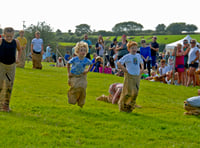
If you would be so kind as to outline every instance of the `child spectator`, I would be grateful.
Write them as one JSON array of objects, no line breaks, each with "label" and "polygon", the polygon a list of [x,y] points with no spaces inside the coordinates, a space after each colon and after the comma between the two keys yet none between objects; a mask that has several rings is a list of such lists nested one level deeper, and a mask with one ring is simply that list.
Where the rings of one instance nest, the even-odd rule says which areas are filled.
[{"label": "child spectator", "polygon": [[117,71],[117,69],[116,69],[113,57],[110,57],[109,61],[110,62],[106,65],[112,69],[112,74],[115,74]]},{"label": "child spectator", "polygon": [[143,73],[141,75],[141,79],[145,79],[149,77],[148,70],[145,69]]},{"label": "child spectator", "polygon": [[103,59],[99,56],[97,56],[95,60],[95,62],[93,72],[99,72],[99,68],[102,67],[103,67]]},{"label": "child spectator", "polygon": [[[79,42],[76,44],[75,51],[75,52],[77,56],[70,59],[67,65],[68,73],[68,83],[71,88],[70,89],[68,92],[68,102],[71,104],[76,104],[76,103],[82,108],[85,103],[86,91],[87,86],[87,82],[86,77],[87,79],[87,74],[90,70],[92,66],[92,62],[87,58],[85,57],[88,51],[88,47],[87,43],[83,42]],[[86,71],[85,69],[86,65],[90,65]],[[70,68],[70,64],[72,64],[71,71]]]},{"label": "child spectator", "polygon": [[169,68],[170,67],[166,66],[165,61],[163,58],[161,61],[161,65],[158,70],[157,73],[161,75],[157,78],[161,81],[160,82],[166,83],[165,80],[166,75],[169,70]]},{"label": "child spectator", "polygon": [[[0,111],[9,112],[10,110],[10,106],[9,108],[11,94],[15,76],[15,61],[17,64],[21,55],[21,49],[19,40],[13,39],[14,35],[14,29],[10,27],[8,27],[4,29],[3,35],[4,39],[1,38],[0,41]],[[18,51],[18,56],[16,61],[16,59],[16,48]]]},{"label": "child spectator", "polygon": [[[140,54],[137,54],[137,43],[132,41],[131,41],[129,42],[128,42],[127,46],[129,53],[121,58],[118,62],[118,67],[122,69],[124,73],[124,80],[122,94],[121,94],[119,102],[118,101],[120,111],[131,112],[135,108],[136,100],[138,94],[140,81],[140,75],[143,71],[143,61]],[[126,67],[122,66],[125,64]],[[141,66],[141,70],[140,68]]]},{"label": "child spectator", "polygon": [[144,69],[148,68],[146,69],[148,69],[148,73],[150,77],[150,71],[151,57],[151,50],[150,46],[148,46],[147,47],[146,42],[143,38],[143,40],[141,40],[142,47],[140,47],[140,53],[144,63]]},{"label": "child spectator", "polygon": [[70,60],[71,58],[70,52],[68,51],[67,51],[64,57],[64,58],[66,62]]},{"label": "child spectator", "polygon": [[151,70],[151,75],[148,77],[144,79],[146,80],[155,81],[158,76],[155,70]]},{"label": "child spectator", "polygon": [[93,65],[91,69],[90,70],[92,73],[93,71],[95,72],[97,71],[94,71],[95,69],[94,70],[95,65],[93,64],[95,64],[95,60],[97,56],[97,54],[95,53],[93,53],[93,57],[92,62]]},{"label": "child spectator", "polygon": [[62,57],[59,57],[56,64],[56,67],[64,67],[64,63]]}]

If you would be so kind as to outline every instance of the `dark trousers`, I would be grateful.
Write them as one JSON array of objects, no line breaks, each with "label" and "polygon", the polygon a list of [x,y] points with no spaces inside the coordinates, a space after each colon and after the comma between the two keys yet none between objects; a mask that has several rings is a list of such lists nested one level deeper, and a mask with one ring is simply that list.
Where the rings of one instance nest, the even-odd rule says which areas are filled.
[{"label": "dark trousers", "polygon": [[147,67],[148,71],[149,77],[150,75],[150,65],[151,61],[150,60],[146,62],[143,60],[144,64],[144,69],[146,69]]}]

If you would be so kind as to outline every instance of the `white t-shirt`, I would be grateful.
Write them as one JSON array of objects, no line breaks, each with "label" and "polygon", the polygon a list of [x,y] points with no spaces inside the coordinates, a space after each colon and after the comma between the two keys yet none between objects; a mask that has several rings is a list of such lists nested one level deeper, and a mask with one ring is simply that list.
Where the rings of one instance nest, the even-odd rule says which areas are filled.
[{"label": "white t-shirt", "polygon": [[168,66],[163,67],[165,68],[160,67],[159,70],[159,74],[161,75],[165,74],[169,71],[170,71]]},{"label": "white t-shirt", "polygon": [[[196,52],[199,51],[198,47],[193,47],[195,48],[191,48],[188,54],[188,64],[192,64],[190,63],[195,60],[196,56]],[[197,63],[199,63],[199,60],[194,61]]]},{"label": "white t-shirt", "polygon": [[125,63],[126,67],[126,68],[129,74],[134,75],[140,75],[140,64],[143,64],[143,61],[140,54],[136,53],[137,54],[133,55],[129,53],[129,54],[124,55],[120,60],[119,59],[120,64],[124,65]]}]

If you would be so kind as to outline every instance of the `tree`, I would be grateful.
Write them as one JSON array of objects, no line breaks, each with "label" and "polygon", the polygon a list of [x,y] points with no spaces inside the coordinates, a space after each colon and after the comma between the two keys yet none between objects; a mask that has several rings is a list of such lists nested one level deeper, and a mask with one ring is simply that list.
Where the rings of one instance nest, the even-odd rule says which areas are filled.
[{"label": "tree", "polygon": [[187,24],[189,25],[186,25],[185,31],[192,33],[198,29],[198,27],[192,24]]},{"label": "tree", "polygon": [[181,34],[182,31],[185,31],[186,27],[186,24],[184,23],[173,23],[169,25],[166,30],[172,34]]},{"label": "tree", "polygon": [[166,26],[163,24],[158,24],[156,28],[156,31],[159,32],[165,32]]},{"label": "tree", "polygon": [[75,34],[78,35],[82,35],[87,33],[91,33],[92,32],[89,25],[85,24],[79,24],[81,25],[77,25],[75,30]]},{"label": "tree", "polygon": [[41,36],[39,36],[43,39],[44,45],[44,49],[48,44],[52,45],[50,46],[54,48],[56,47],[55,37],[55,33],[54,35],[53,30],[50,26],[51,25],[47,25],[45,22],[38,22],[37,25],[35,25],[31,24],[25,31],[25,36],[29,42],[35,37],[35,32],[38,31],[40,32]]},{"label": "tree", "polygon": [[126,32],[127,34],[129,32],[140,31],[144,28],[143,27],[141,24],[131,21],[127,21],[129,22],[122,22],[115,25],[112,29],[113,32],[118,33]]}]

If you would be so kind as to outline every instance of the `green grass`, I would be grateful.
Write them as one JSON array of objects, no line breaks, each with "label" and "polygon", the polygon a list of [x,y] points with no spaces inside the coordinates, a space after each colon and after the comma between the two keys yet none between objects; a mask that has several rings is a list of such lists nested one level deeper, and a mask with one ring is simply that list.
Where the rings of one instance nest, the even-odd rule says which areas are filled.
[{"label": "green grass", "polygon": [[59,42],[58,44],[61,46],[75,46],[76,44],[77,43],[67,42]]},{"label": "green grass", "polygon": [[[157,42],[161,44],[168,44],[179,40],[185,37],[187,35],[157,35]],[[152,36],[128,36],[132,38],[128,39],[128,40],[132,40],[138,42],[138,43],[143,39],[145,39],[147,43],[150,43],[152,40]],[[196,39],[199,43],[200,41],[200,35],[198,34],[194,35],[190,35],[192,39],[193,38]],[[112,35],[109,40],[111,40],[111,42],[114,38]],[[119,41],[121,39],[120,35],[117,39]],[[106,38],[107,37],[103,38],[106,39]]]},{"label": "green grass", "polygon": [[58,147],[62,147],[109,148],[153,147],[192,147],[196,148],[200,146],[199,136],[200,126],[200,117],[196,116],[184,116],[183,101],[189,97],[197,95],[197,89],[200,87],[186,87],[169,85],[141,80],[139,95],[137,99],[137,104],[141,105],[142,109],[136,109],[131,113],[119,112],[117,105],[96,101],[95,98],[103,94],[107,95],[109,85],[115,82],[123,82],[123,78],[105,74],[91,73],[88,74],[88,83],[86,103],[82,109],[76,105],[69,105],[67,99],[67,91],[69,88],[67,84],[67,68],[62,68],[50,67],[48,63],[43,63],[43,70],[31,70],[31,62],[29,62],[24,69],[16,68],[16,77],[12,94],[11,103],[12,113],[6,113],[0,112],[0,147],[29,148],[41,148],[48,147],[53,148]]}]

